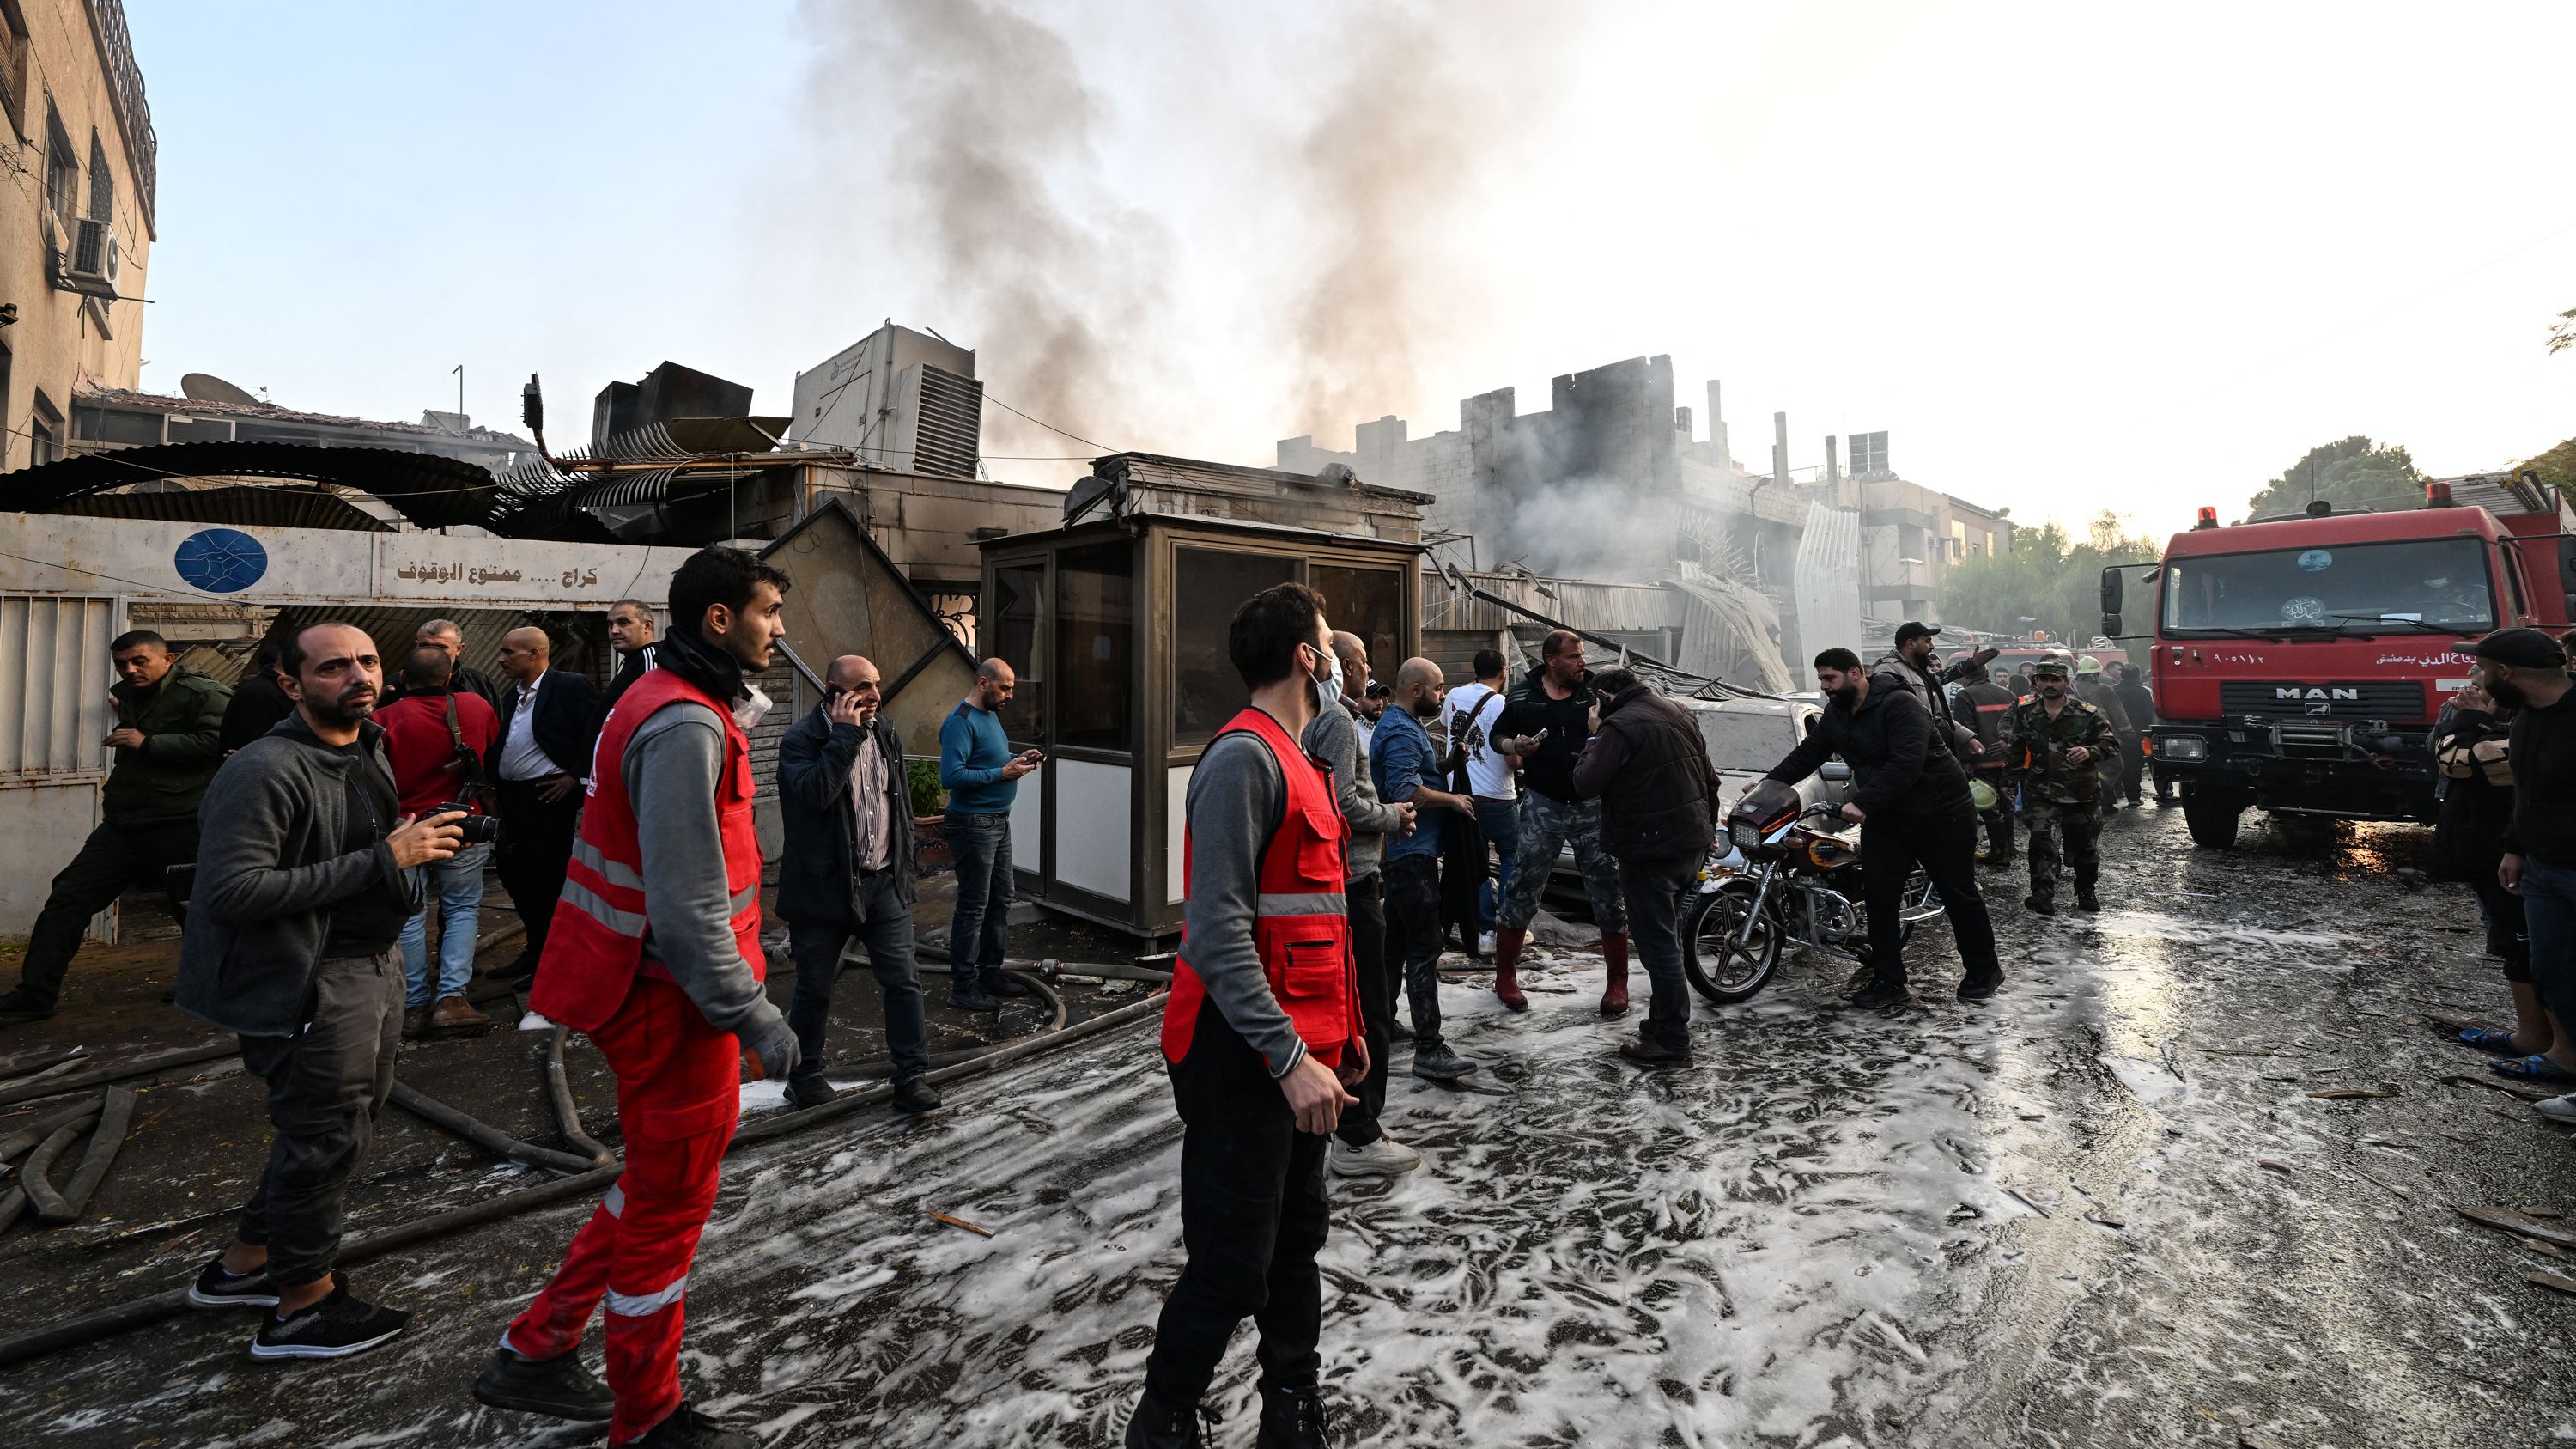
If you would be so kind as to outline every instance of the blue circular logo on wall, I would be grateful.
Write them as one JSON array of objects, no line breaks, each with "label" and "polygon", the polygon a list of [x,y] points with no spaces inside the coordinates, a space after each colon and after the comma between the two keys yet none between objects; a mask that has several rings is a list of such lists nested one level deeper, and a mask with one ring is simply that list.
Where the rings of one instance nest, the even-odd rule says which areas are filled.
[{"label": "blue circular logo on wall", "polygon": [[174,566],[182,581],[207,592],[232,593],[253,585],[265,575],[269,561],[264,545],[248,534],[229,528],[209,528],[193,534],[181,542],[174,554]]}]

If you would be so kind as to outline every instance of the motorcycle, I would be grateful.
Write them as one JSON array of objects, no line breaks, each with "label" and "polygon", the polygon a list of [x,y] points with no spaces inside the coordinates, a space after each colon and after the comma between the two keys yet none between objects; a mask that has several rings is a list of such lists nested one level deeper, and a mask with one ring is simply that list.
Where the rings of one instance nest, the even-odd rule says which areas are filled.
[{"label": "motorcycle", "polygon": [[[1716,850],[1684,915],[1684,970],[1693,989],[1712,1002],[1732,1005],[1752,998],[1769,982],[1785,949],[1803,948],[1857,962],[1867,962],[1869,946],[1856,828],[1841,823],[1837,804],[1804,804],[1791,787],[1765,780],[1744,793],[1729,812]],[[1923,871],[1912,871],[1901,897],[1898,940],[1908,940],[1915,925],[1942,912],[1942,902]]]}]

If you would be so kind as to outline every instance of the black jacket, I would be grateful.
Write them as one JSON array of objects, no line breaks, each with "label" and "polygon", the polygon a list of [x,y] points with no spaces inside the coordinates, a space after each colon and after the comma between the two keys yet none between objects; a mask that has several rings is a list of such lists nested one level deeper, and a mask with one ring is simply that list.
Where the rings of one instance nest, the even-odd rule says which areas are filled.
[{"label": "black jacket", "polygon": [[[784,842],[779,861],[778,912],[787,921],[837,925],[851,920],[857,826],[850,776],[867,731],[830,721],[820,704],[783,734],[778,751],[778,787]],[[871,727],[887,770],[886,822],[891,833],[887,854],[899,898],[908,905],[917,899],[911,811],[900,733],[881,712]]]},{"label": "black jacket", "polygon": [[1638,861],[1704,857],[1715,839],[1717,783],[1696,724],[1686,710],[1638,683],[1603,702],[1599,730],[1575,766],[1572,779],[1578,797],[1602,800],[1601,838],[1603,847],[1615,860]]},{"label": "black jacket", "polygon": [[2153,722],[2154,710],[2152,695],[2146,686],[2126,677],[2112,687],[2130,721],[2133,731],[2144,733]]},{"label": "black jacket", "polygon": [[608,715],[625,692],[646,672],[655,666],[659,644],[645,644],[624,659],[598,706],[602,728]]},{"label": "black jacket", "polygon": [[[587,775],[598,733],[599,713],[597,690],[586,677],[570,671],[550,669],[541,677],[532,723],[536,745],[561,772],[582,778]],[[500,766],[521,692],[515,683],[508,687],[495,707],[501,729],[487,758],[487,778],[500,781]]]},{"label": "black jacket", "polygon": [[1983,754],[1972,754],[1968,761],[1970,769],[1992,772],[2002,772],[2007,766],[2005,751],[2010,732],[2010,715],[2017,698],[2009,688],[1985,680],[1965,686],[1960,693],[1959,710],[1983,747]]},{"label": "black jacket", "polygon": [[295,710],[295,705],[274,677],[264,672],[255,671],[236,684],[219,726],[219,747],[227,756],[260,737]]},{"label": "black jacket", "polygon": [[1852,766],[1858,784],[1852,801],[1869,817],[1896,816],[1931,819],[1952,811],[1972,812],[1966,777],[1956,760],[1936,741],[1934,717],[1923,701],[1900,689],[1881,689],[1875,680],[1856,711],[1830,702],[1810,734],[1767,777],[1793,786],[1813,773],[1834,754]]},{"label": "black jacket", "polygon": [[2492,712],[2445,708],[2434,733],[2433,748],[2445,779],[2431,862],[2435,879],[2481,883],[2494,880],[2513,807],[2513,787],[2509,777],[2500,783],[2486,767],[2489,760],[2509,761],[2510,724]]}]

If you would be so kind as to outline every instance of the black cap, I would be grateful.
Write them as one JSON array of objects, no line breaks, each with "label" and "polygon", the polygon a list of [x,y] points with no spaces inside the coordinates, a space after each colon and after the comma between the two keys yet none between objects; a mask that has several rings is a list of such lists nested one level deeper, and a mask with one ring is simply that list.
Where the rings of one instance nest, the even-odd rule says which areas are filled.
[{"label": "black cap", "polygon": [[2549,635],[2533,628],[2507,628],[2488,634],[2473,646],[2472,652],[2475,656],[2512,667],[2541,669],[2563,667],[2567,661],[2566,651]]},{"label": "black cap", "polygon": [[1943,631],[1937,626],[1929,626],[1918,621],[1907,621],[1899,626],[1894,635],[1894,642],[1900,646],[1916,638],[1926,638],[1936,636]]}]

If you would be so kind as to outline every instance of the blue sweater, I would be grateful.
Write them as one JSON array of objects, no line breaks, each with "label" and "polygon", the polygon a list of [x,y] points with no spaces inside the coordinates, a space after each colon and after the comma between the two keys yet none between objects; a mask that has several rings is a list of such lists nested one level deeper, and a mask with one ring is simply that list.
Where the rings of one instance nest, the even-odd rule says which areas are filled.
[{"label": "blue sweater", "polygon": [[1014,757],[998,715],[962,700],[943,723],[940,732],[940,781],[949,794],[948,811],[969,814],[1003,814],[1011,811],[1018,781],[1004,777],[1003,769]]},{"label": "blue sweater", "polygon": [[[1370,740],[1370,764],[1380,799],[1390,803],[1410,800],[1422,785],[1440,788],[1438,763],[1432,742],[1423,725],[1399,705],[1384,712]],[[1382,858],[1389,863],[1413,857],[1437,858],[1441,842],[1442,811],[1423,807],[1417,811],[1414,832],[1408,836],[1387,838]]]}]

